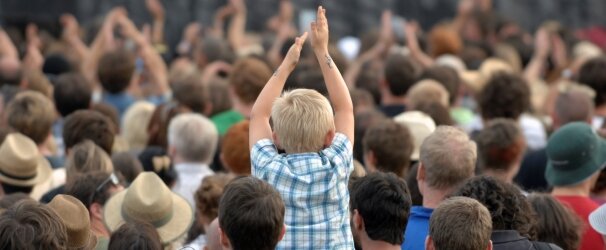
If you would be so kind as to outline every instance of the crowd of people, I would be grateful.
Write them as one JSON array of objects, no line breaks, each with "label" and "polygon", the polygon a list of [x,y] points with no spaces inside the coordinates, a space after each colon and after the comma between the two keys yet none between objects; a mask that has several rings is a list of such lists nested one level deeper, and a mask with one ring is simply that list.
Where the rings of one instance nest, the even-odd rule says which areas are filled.
[{"label": "crowd of people", "polygon": [[[337,38],[329,36],[329,15],[321,6],[306,30],[297,30],[292,20],[296,9],[289,0],[280,0],[280,12],[268,21],[265,33],[250,33],[246,31],[247,7],[253,1],[231,0],[216,12],[214,26],[187,25],[178,48],[167,48],[163,32],[167,17],[159,0],[145,0],[153,21],[141,28],[132,23],[125,8],[115,7],[94,30],[84,30],[69,13],[61,17],[64,32],[57,38],[29,23],[22,34],[8,26],[0,31],[0,249],[10,249],[397,249],[410,250],[433,249],[542,249],[589,250],[606,249],[606,71],[606,47],[555,22],[546,22],[533,35],[491,9],[490,0],[460,0],[457,14],[425,32],[413,21],[395,23],[390,11],[384,11],[380,26],[357,37]],[[91,39],[84,39],[84,33],[95,34]]]}]

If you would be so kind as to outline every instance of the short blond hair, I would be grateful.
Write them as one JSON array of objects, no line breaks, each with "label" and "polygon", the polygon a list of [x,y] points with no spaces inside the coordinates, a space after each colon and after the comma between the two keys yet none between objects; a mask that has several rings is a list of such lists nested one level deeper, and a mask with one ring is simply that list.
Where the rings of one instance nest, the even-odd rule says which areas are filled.
[{"label": "short blond hair", "polygon": [[292,91],[286,92],[273,103],[272,110],[273,129],[279,141],[280,146],[288,153],[317,152],[323,148],[326,134],[330,131],[335,129],[333,111],[328,99],[315,90],[305,89],[297,89]]},{"label": "short blond hair", "polygon": [[155,105],[149,102],[145,101],[140,101],[135,103],[127,110],[122,119],[122,135],[128,144],[130,149],[141,149],[145,148],[149,138],[148,132],[147,128],[148,128],[151,117],[155,109]]},{"label": "short blond hair", "polygon": [[43,144],[50,134],[53,124],[57,118],[54,106],[51,100],[39,92],[28,90],[20,93],[12,100],[8,104],[5,111],[7,122],[10,127],[32,139],[38,145]]},{"label": "short blond hair", "polygon": [[422,103],[425,102],[436,102],[441,104],[445,107],[449,107],[449,94],[445,87],[437,81],[429,79],[427,79],[418,82],[411,87],[406,96],[408,100],[409,105],[413,110]]}]

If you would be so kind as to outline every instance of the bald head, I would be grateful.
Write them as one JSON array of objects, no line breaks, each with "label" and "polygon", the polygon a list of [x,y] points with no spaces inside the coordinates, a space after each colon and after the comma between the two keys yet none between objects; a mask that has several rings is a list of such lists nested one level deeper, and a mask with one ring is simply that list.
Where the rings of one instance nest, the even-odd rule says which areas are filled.
[{"label": "bald head", "polygon": [[570,90],[559,94],[556,100],[553,121],[554,119],[554,127],[557,128],[571,122],[575,122],[579,121],[584,122],[591,122],[592,116],[593,116],[594,106],[592,99],[588,94],[580,90]]},{"label": "bald head", "polygon": [[216,218],[216,219],[212,221],[210,225],[208,227],[206,233],[206,245],[203,250],[222,250],[222,247],[220,241],[219,225],[218,218]]}]

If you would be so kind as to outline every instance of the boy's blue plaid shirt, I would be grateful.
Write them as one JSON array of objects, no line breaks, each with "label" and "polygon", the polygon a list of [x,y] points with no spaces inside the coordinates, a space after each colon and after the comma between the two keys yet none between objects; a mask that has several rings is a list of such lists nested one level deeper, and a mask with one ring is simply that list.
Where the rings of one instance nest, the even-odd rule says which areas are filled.
[{"label": "boy's blue plaid shirt", "polygon": [[271,184],[281,195],[286,207],[285,221],[286,227],[286,233],[283,239],[278,245],[277,249],[353,249],[354,245],[350,227],[348,182],[350,174],[353,170],[352,144],[344,134],[336,133],[331,146],[319,152],[295,154],[279,154],[273,142],[268,139],[259,140],[254,146],[251,152],[252,170],[253,175]]}]

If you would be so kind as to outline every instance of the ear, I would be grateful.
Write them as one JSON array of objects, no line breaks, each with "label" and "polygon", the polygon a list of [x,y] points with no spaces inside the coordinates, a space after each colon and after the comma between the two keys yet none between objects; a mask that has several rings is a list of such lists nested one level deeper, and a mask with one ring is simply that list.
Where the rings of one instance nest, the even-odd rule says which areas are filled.
[{"label": "ear", "polygon": [[211,115],[213,110],[213,106],[212,102],[208,101],[209,102],[205,102],[205,107],[203,111],[204,116],[209,117],[209,119]]},{"label": "ear", "polygon": [[364,230],[365,227],[363,217],[360,215],[358,210],[356,209],[354,209],[353,219],[354,227],[355,230],[360,231]]},{"label": "ear", "polygon": [[492,250],[493,248],[493,244],[492,240],[489,240],[489,244],[487,248],[487,250]]},{"label": "ear", "polygon": [[279,237],[278,242],[282,240],[286,232],[286,224],[284,224]]},{"label": "ear", "polygon": [[272,131],[272,139],[277,148],[281,148],[279,149],[283,148],[281,147],[279,139],[276,133],[277,132]]},{"label": "ear", "polygon": [[91,218],[94,218],[100,221],[104,220],[103,219],[103,209],[101,205],[97,203],[92,203],[89,208]]},{"label": "ear", "polygon": [[221,228],[219,227],[220,242],[224,250],[225,249],[229,249],[231,248],[228,237],[227,236]]},{"label": "ear", "polygon": [[428,250],[434,250],[435,248],[433,244],[433,242],[431,238],[432,237],[428,235],[425,240],[425,249]]},{"label": "ear", "polygon": [[324,144],[324,148],[326,148],[330,146],[331,145],[333,140],[335,136],[335,132],[334,130],[330,130],[326,135]]},{"label": "ear", "polygon": [[375,172],[376,170],[376,158],[374,152],[371,150],[367,150],[364,155],[364,161],[366,168],[367,169],[369,173]]},{"label": "ear", "polygon": [[416,178],[418,182],[426,180],[425,179],[425,174],[426,176],[424,164],[421,162],[419,162],[419,165]]}]

